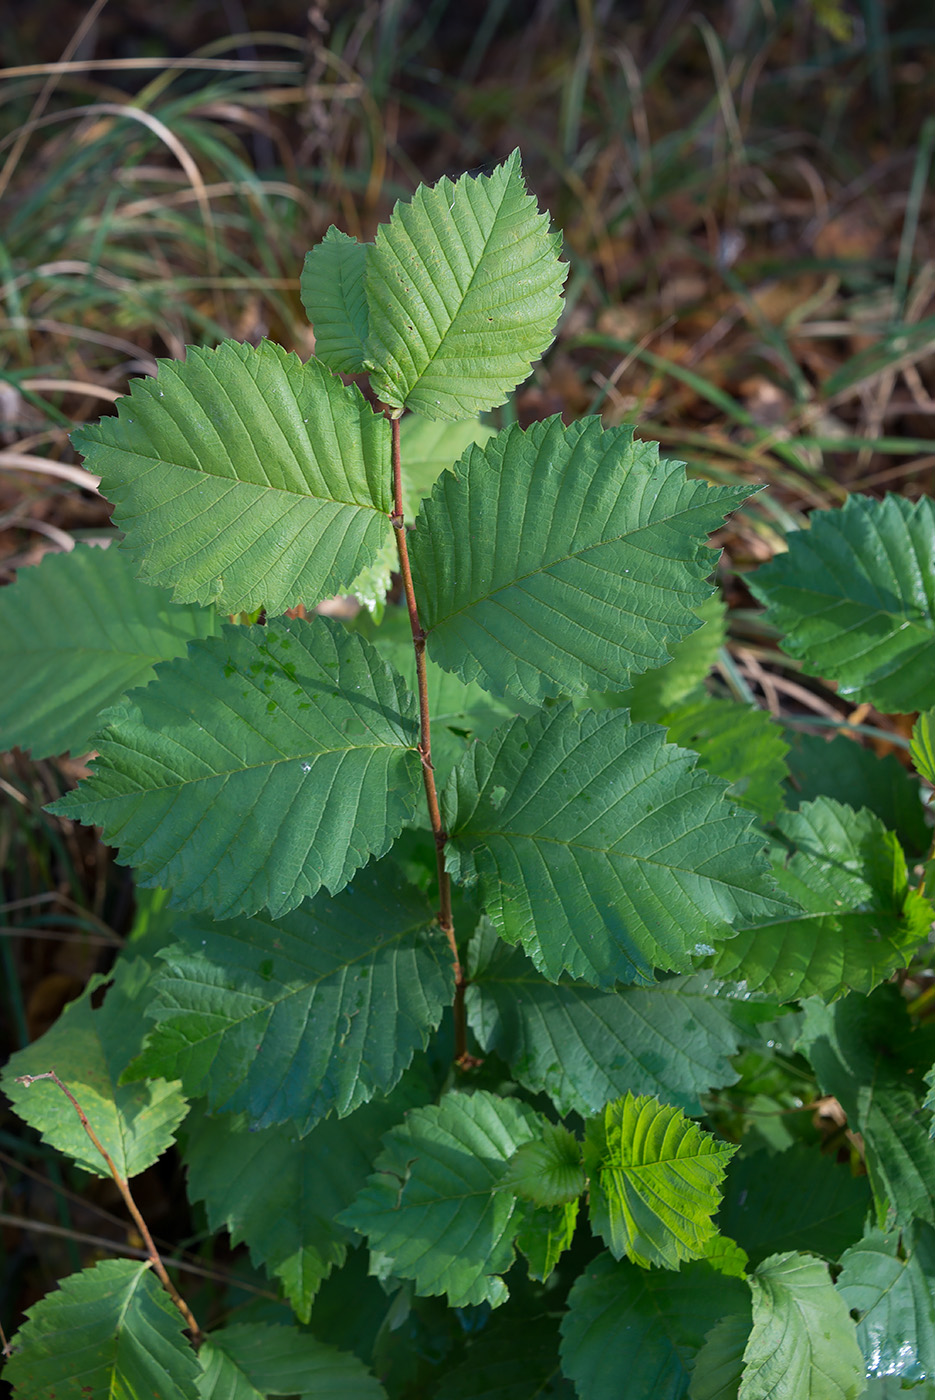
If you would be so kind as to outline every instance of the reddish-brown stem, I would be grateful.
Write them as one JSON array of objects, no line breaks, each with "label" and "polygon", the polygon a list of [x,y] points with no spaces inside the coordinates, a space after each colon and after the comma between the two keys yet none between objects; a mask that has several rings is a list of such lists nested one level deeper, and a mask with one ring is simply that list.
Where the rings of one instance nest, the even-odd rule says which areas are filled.
[{"label": "reddish-brown stem", "polygon": [[393,500],[392,522],[396,538],[400,570],[410,623],[415,655],[420,723],[419,753],[421,760],[427,806],[435,844],[439,895],[438,922],[448,941],[452,954],[455,977],[454,1016],[456,1063],[466,1067],[475,1062],[467,1050],[467,1025],[465,1003],[466,982],[459,956],[453,922],[450,877],[445,867],[444,849],[448,836],[443,827],[431,754],[430,716],[425,652],[426,638],[419,618],[408,552],[403,504],[399,418],[390,418],[392,432]]},{"label": "reddish-brown stem", "polygon": [[201,1331],[190,1310],[170,1279],[146,1224],[131,1194],[127,1180],[119,1173],[112,1158],[95,1133],[78,1101],[53,1070],[38,1074],[20,1076],[15,1080],[28,1088],[32,1083],[42,1080],[51,1080],[65,1095],[75,1109],[84,1130],[94,1146],[105,1162],[143,1241],[149,1259],[156,1274],[184,1319],[191,1334],[193,1344],[198,1347],[203,1339]]}]

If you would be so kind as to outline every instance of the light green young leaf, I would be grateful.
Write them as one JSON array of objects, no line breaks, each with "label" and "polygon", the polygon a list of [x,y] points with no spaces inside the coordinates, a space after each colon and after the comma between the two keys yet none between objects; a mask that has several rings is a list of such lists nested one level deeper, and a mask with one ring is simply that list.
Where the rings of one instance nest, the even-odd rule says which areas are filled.
[{"label": "light green young leaf", "polygon": [[576,1200],[585,1190],[586,1180],[582,1162],[582,1148],[577,1138],[561,1124],[545,1123],[540,1138],[523,1144],[512,1158],[502,1182],[503,1188],[511,1190],[517,1195],[540,1206],[556,1206]]},{"label": "light green young leaf", "polygon": [[103,828],[104,840],[120,848],[120,861],[136,866],[142,884],[171,886],[177,902],[225,917],[266,908],[279,917],[324,886],[336,893],[370,857],[384,855],[413,810],[420,782],[415,703],[402,678],[388,669],[367,642],[327,618],[255,627],[226,627],[221,637],[191,644],[188,659],[164,663],[150,687],[108,712],[92,777],[49,809]]},{"label": "light green young leaf", "polygon": [[928,782],[935,784],[935,711],[931,710],[919,715],[913,728],[911,746],[913,760],[920,775]]},{"label": "light green young leaf", "polygon": [[156,662],[185,654],[188,641],[217,634],[220,625],[213,610],[173,604],[166,593],[139,582],[125,554],[115,546],[103,549],[79,545],[72,553],[48,554],[38,567],[21,570],[14,586],[0,591],[0,658],[5,682],[0,698],[0,748],[30,748],[34,759],[67,752],[86,754],[100,711],[118,700],[127,690],[150,682]]},{"label": "light green young leaf", "polygon": [[830,1000],[852,990],[866,993],[908,963],[930,931],[935,912],[927,899],[909,887],[905,857],[897,839],[875,815],[865,809],[857,812],[825,797],[778,816],[775,822],[796,852],[786,864],[782,847],[773,848],[775,882],[803,912],[767,920],[742,930],[719,948],[712,968],[717,977],[742,980],[749,986],[787,1001],[815,994]]},{"label": "light green young leaf", "polygon": [[124,1179],[133,1178],[157,1160],[173,1143],[176,1129],[189,1109],[175,1076],[151,1078],[148,1082],[120,1085],[122,1071],[142,1042],[145,1029],[144,1010],[151,995],[150,969],[144,959],[121,959],[115,965],[112,984],[101,1006],[93,1008],[92,998],[109,979],[95,975],[79,999],[71,1003],[45,1034],[11,1057],[3,1071],[4,1090],[19,1116],[32,1125],[53,1148],[69,1156],[94,1175],[110,1178],[110,1170],[84,1129],[72,1104],[54,1082],[45,1079],[27,1087],[15,1082],[16,1077],[54,1070],[81,1106],[94,1131]]},{"label": "light green young leaf", "polygon": [[306,363],[267,341],[257,347],[226,340],[217,350],[189,347],[185,362],[161,361],[157,378],[134,380],[130,396],[118,401],[118,414],[73,434],[89,468],[101,475],[103,493],[115,504],[114,521],[126,534],[124,545],[143,580],[172,589],[175,601],[214,604],[230,614],[265,607],[270,615],[345,589],[390,536],[390,426],[373,411],[355,386],[347,387],[316,359]]},{"label": "light green young leaf", "polygon": [[778,556],[747,579],[753,592],[767,607],[766,619],[783,634],[782,648],[801,661],[807,673],[838,681],[838,693],[854,700],[868,701],[884,713],[920,711],[935,706],[935,576],[930,565],[935,553],[935,501],[923,495],[915,504],[904,497],[889,494],[882,502],[854,493],[840,509],[813,512],[809,529],[788,535],[788,553]]},{"label": "light green young leaf", "polygon": [[602,1115],[587,1122],[583,1160],[590,1179],[590,1216],[593,1227],[618,1259],[625,1256],[640,1266],[678,1269],[682,1261],[704,1256],[706,1243],[718,1232],[712,1218],[720,1206],[720,1189],[727,1163],[737,1148],[703,1131],[675,1108],[648,1097],[627,1096],[606,1106]]},{"label": "light green young leaf", "polygon": [[365,285],[365,274],[368,251],[373,245],[363,244],[331,225],[320,244],[306,254],[300,281],[301,300],[315,331],[315,355],[336,373],[354,374],[364,369],[369,322]]},{"label": "light green young leaf", "polygon": [[397,409],[408,408],[430,419],[465,420],[502,403],[551,342],[561,310],[561,290],[569,268],[559,260],[560,240],[525,189],[517,150],[489,176],[462,176],[455,184],[445,178],[432,188],[421,186],[409,202],[398,202],[388,224],[381,225],[367,259],[366,287],[370,318],[369,361],[373,389],[382,402]]},{"label": "light green young leaf", "polygon": [[933,1058],[933,1027],[913,1029],[903,998],[895,984],[885,984],[868,998],[853,994],[829,1007],[813,998],[805,1001],[802,1031],[795,1047],[807,1056],[815,1071],[822,1091],[836,1096],[848,1116],[850,1126],[862,1135],[869,1177],[875,1200],[878,1224],[887,1229],[906,1228],[917,1218],[935,1225],[935,1158],[919,1098],[923,1068]]},{"label": "light green young leaf", "polygon": [[[738,1051],[741,1037],[732,1017],[732,1002],[702,975],[668,979],[651,987],[631,986],[602,991],[564,976],[555,984],[538,973],[521,949],[507,946],[485,918],[471,941],[469,956],[469,982],[466,999],[469,1022],[483,1052],[500,1054],[520,1083],[533,1091],[547,1093],[562,1116],[574,1111],[587,1117],[627,1091],[655,1095],[693,1114],[701,1111],[699,1096],[712,1088],[734,1084],[739,1076],[729,1060]],[[680,1033],[674,1038],[671,1027],[677,1024]]]},{"label": "light green young leaf", "polygon": [[394,1276],[413,1280],[419,1297],[446,1293],[453,1308],[488,1301],[494,1308],[505,1301],[509,1292],[501,1276],[513,1263],[515,1235],[523,1219],[513,1192],[499,1189],[516,1148],[540,1135],[541,1121],[529,1106],[480,1090],[473,1094],[447,1093],[439,1105],[411,1111],[403,1125],[390,1131],[369,1183],[337,1220],[367,1236],[371,1247],[387,1257]]},{"label": "light green young leaf", "polygon": [[710,1331],[697,1355],[688,1390],[689,1400],[736,1400],[743,1372],[743,1357],[752,1325],[752,1311],[749,1298],[745,1309],[722,1318]]},{"label": "light green young leaf", "polygon": [[580,1201],[576,1199],[551,1206],[536,1206],[528,1201],[521,1202],[521,1224],[516,1236],[516,1248],[525,1256],[531,1278],[543,1282],[549,1278],[564,1252],[571,1246],[578,1218]]},{"label": "light green young leaf", "polygon": [[[833,1261],[859,1236],[872,1201],[866,1176],[854,1176],[847,1165],[841,1165],[814,1146],[798,1144],[781,1153],[761,1149],[733,1159],[728,1168],[723,1201],[718,1219],[720,1229],[738,1241],[756,1264],[770,1254],[792,1250],[805,1250]],[[775,1184],[780,1180],[795,1184],[795,1190],[778,1191]]]},{"label": "light green young leaf", "polygon": [[864,1362],[844,1299],[836,1292],[824,1263],[806,1255],[790,1252],[769,1257],[749,1279],[753,1302],[753,1325],[744,1354],[744,1370],[738,1400],[857,1400],[865,1388]]},{"label": "light green young leaf", "polygon": [[356,1356],[328,1345],[295,1328],[254,1323],[229,1326],[208,1335],[198,1356],[203,1370],[199,1382],[200,1400],[261,1400],[265,1396],[296,1395],[302,1400],[386,1400],[386,1391]]},{"label": "light green young leaf", "polygon": [[199,1400],[197,1381],[200,1365],[183,1333],[184,1321],[146,1261],[108,1260],[64,1279],[57,1289],[27,1310],[27,1320],[13,1339],[14,1353],[4,1370],[4,1378],[22,1400],[55,1395],[56,1400],[106,1400],[110,1397],[160,1396],[160,1400]]},{"label": "light green young leaf", "polygon": [[729,782],[728,797],[753,811],[764,821],[772,821],[784,807],[783,783],[788,774],[785,759],[788,749],[781,729],[768,712],[732,701],[707,696],[668,713],[659,720],[668,730],[669,741],[698,753],[700,766],[708,772]]},{"label": "light green young leaf", "polygon": [[568,1308],[561,1325],[563,1370],[575,1383],[580,1400],[621,1400],[621,1396],[650,1397],[654,1400],[682,1400],[687,1390],[694,1357],[711,1328],[722,1316],[742,1310],[750,1295],[742,1280],[723,1276],[704,1261],[686,1265],[678,1272],[645,1270],[605,1253],[592,1262],[571,1288]]},{"label": "light green young leaf", "polygon": [[323,1280],[344,1263],[353,1234],[334,1219],[350,1203],[365,1184],[379,1150],[381,1136],[402,1119],[406,1110],[431,1098],[431,1087],[413,1070],[388,1098],[377,1098],[343,1119],[329,1117],[301,1138],[291,1125],[249,1131],[246,1115],[224,1114],[212,1116],[196,1105],[186,1124],[184,1158],[188,1171],[188,1197],[204,1203],[211,1231],[229,1230],[232,1244],[247,1243],[253,1263],[278,1280],[299,1321],[308,1323],[312,1304]]},{"label": "light green young leaf", "polygon": [[131,1073],[161,1073],[180,1078],[192,1096],[205,1095],[212,1110],[246,1111],[254,1129],[289,1121],[301,1137],[331,1111],[343,1117],[378,1093],[388,1094],[436,1027],[455,990],[451,954],[426,895],[405,883],[389,858],[359,873],[349,887],[334,897],[321,894],[279,919],[258,915],[224,923],[184,918],[174,930],[181,942],[163,953],[168,968],[156,980],[149,1014],[157,1023]]},{"label": "light green young leaf", "polygon": [[636,442],[629,426],[605,430],[594,417],[565,426],[557,416],[523,430],[514,424],[482,448],[470,448],[451,473],[444,473],[422,506],[409,549],[430,654],[440,665],[499,694],[512,694],[536,704],[551,696],[624,687],[632,675],[670,660],[670,647],[702,625],[696,609],[712,594],[713,555],[706,538],[746,498],[746,488],[717,488],[687,479],[683,463],[659,460],[657,444]]},{"label": "light green young leaf", "polygon": [[449,869],[460,880],[477,876],[489,915],[504,939],[524,946],[543,975],[556,982],[564,972],[605,988],[616,982],[653,982],[653,967],[684,971],[737,921],[775,917],[786,905],[774,897],[760,848],[763,839],[750,829],[750,814],[740,815],[724,797],[724,783],[694,769],[696,756],[665,742],[664,730],[648,725],[631,725],[626,711],[575,714],[569,703],[502,727],[489,742],[474,744],[452,774],[443,797]]},{"label": "light green young leaf", "polygon": [[935,1374],[935,1232],[929,1225],[921,1225],[905,1235],[873,1230],[841,1256],[842,1269],[835,1285],[850,1313],[858,1313],[857,1338],[865,1360],[868,1375],[900,1377],[909,1387]]}]

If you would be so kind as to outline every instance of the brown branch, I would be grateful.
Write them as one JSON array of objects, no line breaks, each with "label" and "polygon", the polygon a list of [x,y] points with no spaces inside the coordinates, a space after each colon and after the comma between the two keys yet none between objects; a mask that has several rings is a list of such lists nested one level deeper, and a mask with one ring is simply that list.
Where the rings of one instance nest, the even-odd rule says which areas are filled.
[{"label": "brown branch", "polygon": [[145,1245],[146,1254],[161,1282],[182,1315],[191,1334],[193,1344],[197,1349],[203,1339],[201,1331],[190,1310],[170,1279],[147,1226],[131,1194],[127,1180],[119,1173],[112,1158],[95,1133],[78,1101],[53,1070],[38,1074],[18,1076],[15,1081],[27,1088],[37,1081],[50,1080],[63,1092],[75,1109],[83,1128],[98,1152],[104,1160]]},{"label": "brown branch", "polygon": [[415,656],[420,724],[419,748],[427,806],[435,844],[440,907],[437,914],[438,922],[451,948],[455,978],[455,993],[453,1007],[455,1034],[455,1062],[465,1068],[479,1062],[468,1052],[465,995],[467,983],[459,957],[453,921],[450,877],[445,867],[444,848],[448,838],[443,826],[431,754],[430,717],[425,650],[426,637],[419,618],[408,552],[403,501],[399,417],[390,417],[392,436],[393,487],[394,497],[391,521],[395,532],[401,577],[410,621]]}]

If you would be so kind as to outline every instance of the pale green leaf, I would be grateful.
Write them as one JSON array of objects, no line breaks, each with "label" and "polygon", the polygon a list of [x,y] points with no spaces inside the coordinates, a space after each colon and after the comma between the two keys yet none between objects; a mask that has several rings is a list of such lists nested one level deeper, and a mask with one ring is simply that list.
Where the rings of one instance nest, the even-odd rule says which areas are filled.
[{"label": "pale green leaf", "polygon": [[388,224],[381,225],[367,259],[366,287],[370,318],[369,357],[373,389],[380,400],[393,408],[409,408],[430,419],[464,420],[503,402],[551,342],[561,310],[561,291],[568,269],[559,259],[560,235],[550,232],[548,216],[539,213],[534,198],[526,194],[517,150],[488,176],[462,176],[455,184],[445,177],[434,187],[421,186],[409,202],[398,201]]},{"label": "pale green leaf", "polygon": [[369,1183],[338,1220],[368,1237],[371,1248],[386,1256],[394,1276],[414,1280],[418,1296],[446,1294],[453,1308],[486,1301],[497,1307],[509,1294],[502,1277],[514,1260],[514,1238],[523,1218],[515,1195],[499,1187],[517,1147],[539,1135],[541,1119],[530,1108],[513,1099],[502,1099],[483,1090],[473,1094],[447,1093],[439,1105],[411,1111],[403,1125],[390,1131]]},{"label": "pale green leaf", "polygon": [[[705,1241],[703,1256],[720,1274],[732,1277],[742,1277],[746,1275],[749,1258],[745,1250],[734,1240],[721,1232]],[[719,1214],[719,1227],[723,1224]]]},{"label": "pale green leaf", "polygon": [[711,1329],[697,1355],[688,1391],[690,1400],[737,1400],[743,1369],[743,1356],[752,1326],[752,1313],[749,1301],[745,1311],[728,1314]]},{"label": "pale green leaf", "polygon": [[306,254],[300,281],[301,299],[315,332],[315,355],[335,372],[353,374],[364,369],[368,331],[368,314],[365,285],[365,273],[368,250],[373,245],[363,244],[331,225],[320,243]]},{"label": "pale green leaf", "polygon": [[157,1395],[162,1400],[198,1400],[198,1361],[183,1333],[184,1321],[147,1263],[125,1260],[108,1260],[64,1279],[57,1289],[27,1310],[27,1320],[13,1339],[14,1353],[4,1370],[4,1379],[13,1386],[17,1400],[117,1400],[136,1400]]},{"label": "pale green leaf", "polygon": [[89,751],[99,712],[119,699],[127,690],[149,683],[156,662],[184,654],[189,640],[214,635],[220,626],[214,610],[174,605],[163,591],[138,582],[126,555],[115,546],[103,549],[79,545],[73,552],[46,555],[38,567],[21,570],[14,586],[0,591],[0,658],[5,683],[0,698],[0,747],[30,749],[34,759],[71,751],[75,756]]},{"label": "pale green leaf", "polygon": [[857,1336],[865,1361],[868,1375],[900,1377],[908,1386],[935,1375],[935,1233],[929,1225],[920,1225],[906,1236],[873,1230],[843,1254],[836,1287],[850,1312],[859,1314]]},{"label": "pale green leaf", "polygon": [[482,921],[471,943],[466,1001],[470,1026],[483,1051],[500,1054],[518,1080],[530,1090],[546,1092],[562,1115],[573,1111],[587,1117],[627,1091],[656,1095],[690,1112],[700,1112],[699,1096],[711,1088],[733,1084],[738,1077],[728,1058],[737,1052],[741,1038],[732,1017],[732,1003],[703,977],[671,978],[650,987],[632,986],[603,991],[565,976],[554,984],[537,972],[521,949],[507,946],[486,919]]},{"label": "pale green leaf", "polygon": [[127,1179],[137,1175],[159,1158],[174,1142],[175,1131],[189,1109],[175,1076],[155,1077],[144,1083],[119,1084],[126,1063],[140,1046],[146,1029],[144,1013],[151,996],[150,970],[144,959],[121,959],[114,966],[113,981],[101,1006],[91,1005],[108,979],[94,976],[79,999],[69,1005],[46,1033],[10,1058],[3,1072],[4,1090],[20,1117],[31,1124],[51,1146],[97,1176],[110,1178],[110,1169],[84,1129],[73,1105],[54,1082],[45,1079],[27,1086],[15,1082],[16,1077],[55,1071],[78,1103],[121,1176]]},{"label": "pale green leaf", "polygon": [[687,971],[694,955],[708,953],[714,938],[729,936],[732,923],[777,915],[786,901],[774,899],[760,848],[763,840],[724,797],[724,783],[695,769],[696,756],[665,742],[664,730],[648,725],[631,725],[625,711],[574,713],[569,703],[502,727],[488,743],[475,743],[452,774],[443,797],[450,869],[459,880],[477,876],[487,911],[503,937],[524,946],[543,975],[557,981],[564,971],[596,985],[653,980],[653,967]]},{"label": "pale green leaf", "polygon": [[399,1121],[406,1110],[430,1098],[430,1089],[413,1070],[388,1099],[378,1098],[341,1120],[330,1116],[301,1138],[292,1125],[249,1131],[246,1115],[225,1114],[210,1116],[196,1105],[186,1124],[184,1158],[188,1171],[188,1197],[204,1203],[211,1230],[228,1229],[233,1244],[247,1243],[253,1263],[281,1282],[284,1293],[300,1321],[308,1323],[312,1303],[323,1280],[345,1260],[353,1234],[334,1219],[350,1203],[365,1184],[379,1150],[381,1136]]},{"label": "pale green leaf", "polygon": [[515,1194],[540,1206],[556,1206],[576,1200],[584,1191],[586,1182],[582,1161],[582,1148],[577,1138],[561,1124],[545,1123],[540,1138],[521,1145],[510,1162],[502,1183],[504,1189],[512,1190]]},{"label": "pale green leaf", "polygon": [[928,711],[919,715],[913,728],[911,745],[913,758],[918,772],[929,783],[935,784],[935,711]]},{"label": "pale green leaf", "polygon": [[802,908],[800,913],[769,919],[741,931],[719,948],[712,968],[717,977],[742,980],[747,986],[787,1001],[816,993],[829,1000],[851,990],[865,993],[909,962],[931,930],[935,909],[918,891],[909,889],[905,857],[897,839],[875,815],[865,809],[858,812],[824,797],[777,817],[777,825],[795,852],[787,862],[780,847],[773,848],[776,884]]},{"label": "pale green leaf", "polygon": [[605,1253],[592,1262],[571,1288],[568,1311],[561,1324],[564,1373],[574,1380],[580,1400],[638,1400],[680,1400],[687,1392],[693,1359],[710,1329],[722,1316],[741,1310],[750,1294],[742,1280],[721,1276],[705,1261],[686,1265],[678,1272],[645,1270]]},{"label": "pale green leaf", "polygon": [[783,783],[788,773],[785,758],[788,748],[781,729],[768,712],[732,701],[707,696],[668,713],[659,719],[668,729],[669,741],[699,753],[699,767],[729,782],[728,797],[753,811],[763,820],[772,821],[784,806]]},{"label": "pale green leaf", "polygon": [[224,916],[267,908],[278,917],[324,886],[336,893],[370,857],[384,854],[412,812],[421,785],[414,700],[402,681],[360,637],[324,617],[257,627],[226,627],[221,637],[192,644],[187,659],[162,664],[155,683],[109,713],[92,776],[51,810],[102,827],[105,841],[120,848],[120,861],[136,866],[142,884],[170,886],[177,901]]},{"label": "pale green leaf", "polygon": [[789,1252],[767,1258],[749,1280],[753,1298],[753,1325],[744,1354],[744,1372],[737,1400],[857,1400],[865,1388],[864,1362],[856,1337],[856,1328],[840,1295],[835,1290],[824,1263],[806,1255]]},{"label": "pale green leaf", "polygon": [[[842,1165],[815,1146],[798,1144],[779,1154],[765,1149],[734,1158],[728,1168],[722,1205],[718,1219],[720,1229],[737,1240],[756,1264],[771,1253],[803,1249],[833,1261],[860,1236],[871,1201],[867,1177],[853,1175],[846,1164]],[[777,1180],[794,1184],[794,1189],[777,1191]]]},{"label": "pale green leaf", "polygon": [[356,1356],[326,1344],[295,1328],[257,1324],[240,1324],[209,1333],[198,1356],[204,1371],[198,1382],[202,1400],[255,1400],[259,1396],[297,1395],[302,1400],[385,1400],[386,1391]]},{"label": "pale green leaf", "polygon": [[189,347],[185,362],[161,361],[157,378],[134,380],[129,397],[118,401],[118,414],[73,435],[88,467],[101,475],[101,491],[115,504],[114,521],[126,534],[124,545],[145,581],[173,589],[177,602],[213,603],[230,614],[264,607],[271,615],[343,590],[374,557],[390,533],[390,428],[368,405],[357,387],[346,386],[315,359],[306,363],[267,341],[257,347],[226,340],[217,350]]},{"label": "pale green leaf", "polygon": [[767,607],[766,620],[784,634],[783,649],[801,661],[807,673],[838,681],[838,693],[851,699],[867,701],[886,713],[922,710],[935,706],[935,576],[930,565],[935,553],[935,501],[923,495],[915,504],[902,496],[888,495],[882,502],[854,493],[840,509],[812,512],[809,529],[788,535],[788,551],[746,578],[753,592]]},{"label": "pale green leaf", "polygon": [[627,1096],[606,1106],[602,1115],[587,1122],[583,1162],[590,1178],[590,1213],[592,1225],[618,1259],[625,1256],[643,1267],[679,1268],[681,1261],[702,1257],[707,1243],[717,1232],[712,1218],[719,1208],[725,1167],[737,1148],[703,1131],[676,1108],[649,1097]]},{"label": "pale green leaf", "polygon": [[301,1137],[332,1110],[343,1117],[378,1093],[389,1093],[436,1027],[455,990],[452,957],[427,896],[405,883],[389,858],[358,873],[351,885],[333,898],[321,893],[279,919],[257,915],[223,923],[197,918],[180,920],[175,931],[180,943],[163,953],[168,968],[156,979],[149,1014],[157,1023],[131,1072],[172,1074],[192,1096],[206,1095],[211,1108],[248,1113],[253,1129],[290,1121]]},{"label": "pale green leaf", "polygon": [[702,625],[697,609],[714,591],[707,580],[716,563],[706,538],[748,494],[744,487],[716,488],[686,477],[683,463],[659,459],[657,444],[634,442],[631,427],[604,429],[593,416],[567,426],[557,416],[523,430],[514,424],[481,448],[471,447],[452,471],[442,475],[422,507],[410,545],[413,572],[430,654],[440,665],[499,694],[508,693],[537,704],[549,696],[624,687],[632,675],[669,661],[670,647]]}]

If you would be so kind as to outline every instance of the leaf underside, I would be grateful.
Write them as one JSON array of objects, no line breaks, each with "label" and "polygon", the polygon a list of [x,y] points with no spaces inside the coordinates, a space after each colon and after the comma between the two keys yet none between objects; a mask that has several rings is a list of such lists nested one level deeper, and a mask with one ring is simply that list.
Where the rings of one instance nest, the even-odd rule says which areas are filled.
[{"label": "leaf underside", "polygon": [[712,593],[713,555],[706,538],[749,493],[743,488],[715,488],[687,478],[683,464],[659,459],[657,444],[634,442],[630,427],[605,429],[593,418],[565,426],[557,416],[523,430],[514,424],[484,446],[470,448],[452,471],[442,474],[423,506],[409,547],[431,655],[440,665],[493,691],[538,703],[550,696],[625,687],[631,675],[668,662],[674,644],[702,626],[696,610]]},{"label": "leaf underside", "polygon": [[175,601],[214,604],[230,614],[265,607],[270,616],[343,590],[374,557],[390,534],[390,432],[388,423],[371,409],[356,386],[346,386],[315,359],[305,364],[269,341],[255,347],[227,340],[216,350],[189,347],[185,362],[162,361],[156,378],[134,380],[128,397],[118,401],[118,414],[73,434],[89,468],[101,474],[101,491],[115,504],[114,521],[125,533],[124,549],[132,556],[142,579],[173,590]]},{"label": "leaf underside", "polygon": [[[327,618],[279,623],[261,627],[226,627],[221,637],[191,645],[187,659],[162,664],[152,685],[109,712],[92,776],[49,810],[103,827],[104,839],[120,849],[120,862],[136,866],[142,883],[171,887],[177,902],[224,917],[265,907],[278,917],[323,887],[338,892],[370,857],[384,854],[413,810],[420,779],[414,700],[400,677],[390,671],[368,643]],[[211,715],[210,731],[201,721]]]}]

